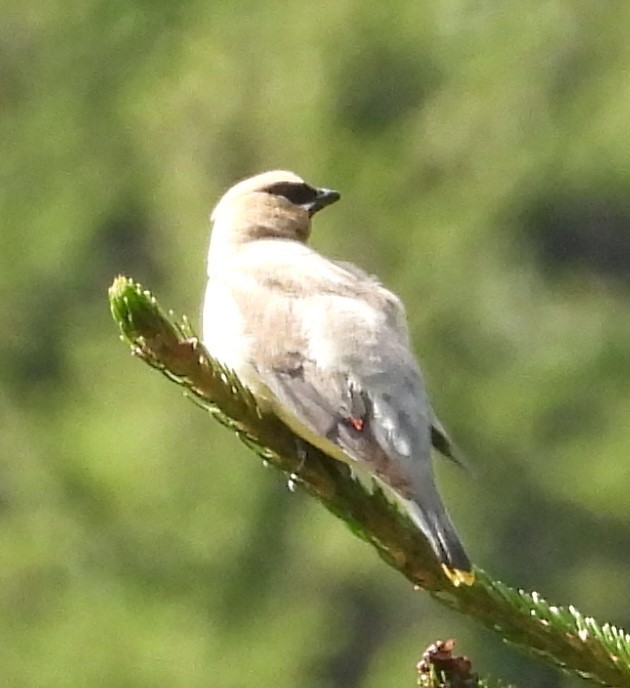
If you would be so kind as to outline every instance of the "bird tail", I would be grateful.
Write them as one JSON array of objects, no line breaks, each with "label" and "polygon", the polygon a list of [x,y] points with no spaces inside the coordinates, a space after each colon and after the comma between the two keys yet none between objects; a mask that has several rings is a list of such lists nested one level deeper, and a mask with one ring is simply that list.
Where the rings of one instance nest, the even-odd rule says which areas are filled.
[{"label": "bird tail", "polygon": [[428,540],[440,562],[445,575],[449,578],[455,587],[462,584],[470,586],[474,583],[475,577],[472,565],[454,528],[447,513],[439,501],[431,508],[424,508],[415,501],[411,500],[404,500],[404,505],[412,520]]},{"label": "bird tail", "polygon": [[351,465],[352,475],[371,493],[375,483],[383,488],[385,495],[391,495],[400,508],[405,511],[419,530],[423,533],[441,564],[444,573],[456,588],[463,584],[469,586],[473,585],[475,578],[473,567],[442,503],[431,473],[425,474],[416,485],[416,500],[405,498],[389,484],[382,479],[365,470],[365,466],[357,462]]}]

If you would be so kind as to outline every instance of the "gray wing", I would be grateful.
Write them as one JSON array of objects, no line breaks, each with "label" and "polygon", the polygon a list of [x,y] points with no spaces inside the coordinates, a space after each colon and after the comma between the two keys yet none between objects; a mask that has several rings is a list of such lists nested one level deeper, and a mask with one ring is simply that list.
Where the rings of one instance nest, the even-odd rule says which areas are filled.
[{"label": "gray wing", "polygon": [[279,247],[268,251],[266,262],[260,261],[260,246],[257,253],[244,253],[238,269],[225,274],[230,283],[227,288],[240,315],[238,341],[248,341],[248,362],[279,405],[312,433],[337,445],[352,459],[368,464],[370,469],[403,495],[411,496],[415,490],[413,483],[423,464],[429,466],[431,438],[431,412],[420,373],[409,347],[404,310],[397,298],[365,273],[327,260],[316,254],[290,248],[280,257]]},{"label": "gray wing", "polygon": [[[431,410],[431,439],[433,447],[444,456],[463,468],[467,465],[466,459],[461,451],[454,443],[433,410]],[[367,273],[351,263],[340,261],[334,261],[336,265],[344,269],[365,282],[370,282],[377,285],[379,284],[377,278]],[[399,327],[405,328],[405,338],[408,342],[404,312],[400,312]]]},{"label": "gray wing", "polygon": [[[429,462],[431,436],[430,410],[419,370],[407,345],[407,332],[397,328],[402,314],[392,312],[392,303],[373,303],[379,294],[372,293],[372,303],[358,296],[341,296],[330,292],[296,299],[280,293],[270,294],[264,308],[264,323],[256,338],[258,351],[252,356],[258,375],[280,405],[313,433],[339,446],[352,459],[367,464],[369,469],[404,496],[411,497],[415,491],[415,476],[421,471],[417,461]],[[374,307],[381,314],[374,317]]]},{"label": "gray wing", "polygon": [[407,498],[414,496],[414,473],[422,472],[416,463],[420,457],[429,461],[429,424],[426,418],[413,410],[415,398],[409,400],[409,409],[405,409],[396,395],[396,385],[388,383],[384,386],[350,371],[322,371],[311,361],[303,360],[300,365],[289,370],[277,367],[273,369],[259,369],[262,380],[282,406],[290,412],[313,433],[340,447],[351,459],[363,463],[379,477]]}]

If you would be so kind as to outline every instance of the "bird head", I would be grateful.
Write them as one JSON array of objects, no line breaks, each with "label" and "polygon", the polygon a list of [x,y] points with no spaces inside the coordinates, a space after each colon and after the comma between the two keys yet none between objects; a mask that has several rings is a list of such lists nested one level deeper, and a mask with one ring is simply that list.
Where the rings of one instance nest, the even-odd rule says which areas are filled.
[{"label": "bird head", "polygon": [[219,232],[229,234],[229,240],[239,242],[263,238],[282,238],[306,242],[310,234],[311,218],[315,213],[339,199],[341,194],[330,189],[313,187],[294,173],[286,171],[269,171],[241,181],[227,191],[217,204],[211,216],[213,227],[213,235]]}]

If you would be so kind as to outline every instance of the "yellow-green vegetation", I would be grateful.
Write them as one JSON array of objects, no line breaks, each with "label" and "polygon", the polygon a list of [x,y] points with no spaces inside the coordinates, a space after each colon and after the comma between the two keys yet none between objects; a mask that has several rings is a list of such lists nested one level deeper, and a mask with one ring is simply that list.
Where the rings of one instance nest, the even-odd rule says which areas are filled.
[{"label": "yellow-green vegetation", "polygon": [[[172,313],[167,316],[151,293],[132,280],[118,276],[109,291],[110,310],[121,332],[121,339],[129,345],[133,354],[183,388],[188,396],[223,424],[231,429],[269,465],[273,465],[287,476],[292,490],[300,485],[331,511],[349,524],[352,531],[372,545],[385,562],[402,573],[418,589],[428,590],[441,602],[476,619],[508,641],[564,669],[599,684],[621,688],[630,685],[630,637],[621,629],[583,615],[572,605],[565,607],[552,606],[538,593],[512,589],[499,581],[495,581],[478,567],[467,576],[455,576],[443,563],[440,568],[433,548],[410,519],[395,507],[375,485],[369,488],[352,478],[345,462],[335,460],[297,436],[272,413],[259,407],[250,391],[243,386],[234,373],[212,358],[194,334],[187,319],[177,322]],[[439,680],[439,665],[430,659],[432,654],[446,652],[445,679],[438,688],[466,688],[477,685],[470,675],[471,663],[465,658],[463,664],[453,656],[454,641],[433,644],[422,656],[429,664],[418,664],[434,683]]]},{"label": "yellow-green vegetation", "polygon": [[281,166],[343,193],[342,202],[316,220],[313,243],[328,254],[358,262],[403,296],[437,411],[469,459],[472,476],[439,461],[440,488],[473,561],[512,584],[627,628],[630,624],[625,595],[630,564],[628,454],[630,450],[630,121],[630,5],[606,2],[417,0],[378,5],[358,2],[84,2],[4,1],[0,34],[1,310],[7,330],[0,346],[0,686],[113,688],[238,686],[391,688],[414,684],[414,664],[433,639],[455,637],[478,671],[524,685],[571,686],[578,683],[512,651],[468,618],[453,614],[411,586],[313,500],[288,490],[277,471],[263,469],[230,433],[182,399],[178,390],[130,359],[117,337],[103,297],[115,274],[126,272],[164,296],[164,303],[192,316],[199,312],[204,279],[208,213],[214,200],[238,177]]}]

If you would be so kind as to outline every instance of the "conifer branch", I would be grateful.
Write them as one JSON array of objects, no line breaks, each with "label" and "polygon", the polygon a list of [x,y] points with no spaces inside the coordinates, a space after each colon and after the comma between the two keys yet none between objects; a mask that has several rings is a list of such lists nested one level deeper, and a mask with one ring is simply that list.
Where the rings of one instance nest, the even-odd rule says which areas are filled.
[{"label": "conifer branch", "polygon": [[415,585],[431,592],[434,597],[451,608],[471,616],[498,633],[508,642],[515,644],[566,670],[603,685],[630,688],[630,635],[608,624],[598,625],[593,618],[582,616],[576,609],[551,606],[536,593],[513,590],[476,567],[476,584],[455,588],[444,574],[427,541],[406,516],[377,488],[371,493],[357,481],[353,480],[347,467],[300,440],[277,417],[260,409],[252,395],[231,372],[212,359],[195,337],[187,319],[176,324],[173,314],[165,315],[152,295],[130,279],[118,277],[108,292],[112,314],[133,353],[185,389],[187,393],[218,420],[229,427],[262,458],[289,476],[350,526],[353,532],[373,545],[381,557]]}]

